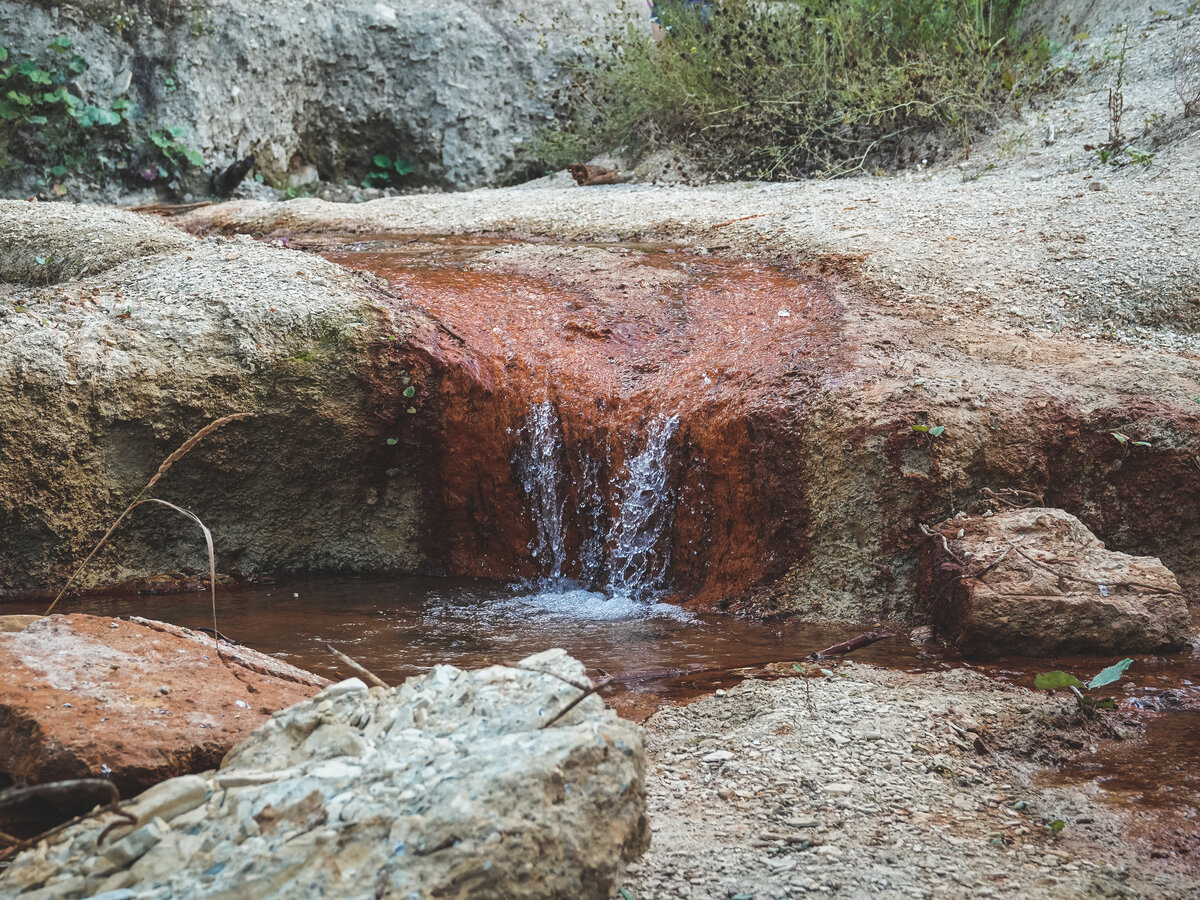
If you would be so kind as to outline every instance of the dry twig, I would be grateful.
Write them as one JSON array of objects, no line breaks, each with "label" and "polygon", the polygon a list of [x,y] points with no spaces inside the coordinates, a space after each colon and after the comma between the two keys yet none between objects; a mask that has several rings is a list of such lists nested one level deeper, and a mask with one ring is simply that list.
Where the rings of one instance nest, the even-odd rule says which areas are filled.
[{"label": "dry twig", "polygon": [[87,819],[110,811],[123,819],[111,824],[100,833],[97,844],[115,827],[122,824],[137,825],[137,818],[117,808],[120,801],[118,789],[113,783],[104,779],[86,778],[61,781],[8,789],[0,792],[0,807],[16,804],[32,798],[78,791],[82,789],[99,789],[109,793],[109,802],[51,828],[31,838],[22,839],[0,832],[0,838],[10,842],[10,846],[0,849],[0,859],[4,859],[30,848],[74,825]]},{"label": "dry twig", "polygon": [[965,566],[967,564],[949,548],[947,537],[941,532],[933,529],[922,523],[918,526],[923,534],[930,537],[936,535],[941,538],[945,552],[961,565]]},{"label": "dry twig", "polygon": [[346,665],[363,676],[374,685],[387,689],[390,687],[387,683],[375,675],[363,666],[336,648],[326,641],[322,641],[325,645],[327,649],[333,656]]}]

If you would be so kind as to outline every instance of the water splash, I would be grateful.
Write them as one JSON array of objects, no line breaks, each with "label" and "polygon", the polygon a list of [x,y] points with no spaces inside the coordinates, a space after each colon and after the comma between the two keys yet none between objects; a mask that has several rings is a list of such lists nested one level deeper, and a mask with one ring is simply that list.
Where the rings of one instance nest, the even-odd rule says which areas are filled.
[{"label": "water splash", "polygon": [[553,403],[548,400],[532,407],[524,431],[526,446],[517,459],[518,469],[537,529],[537,536],[531,548],[534,557],[539,560],[545,574],[553,583],[564,580],[567,558],[565,518],[566,514],[563,463],[564,458],[562,429]]},{"label": "water splash", "polygon": [[668,452],[679,425],[679,416],[661,417],[652,424],[644,450],[628,462],[626,478],[618,489],[619,503],[618,512],[608,533],[608,544],[611,561],[607,591],[615,597],[645,598],[663,589],[670,558],[668,537],[674,522],[674,499],[668,490]]}]

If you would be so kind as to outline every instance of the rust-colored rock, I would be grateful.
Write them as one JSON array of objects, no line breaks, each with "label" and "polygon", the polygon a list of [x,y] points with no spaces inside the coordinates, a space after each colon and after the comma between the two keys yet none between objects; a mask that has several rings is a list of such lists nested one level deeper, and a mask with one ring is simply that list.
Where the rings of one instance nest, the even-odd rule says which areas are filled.
[{"label": "rust-colored rock", "polygon": [[[0,632],[0,785],[37,783],[72,778],[109,776],[125,798],[169,777],[216,767],[226,752],[273,713],[317,693],[327,680],[238,645],[222,644],[219,659],[211,638],[186,629],[144,619],[123,620],[82,615],[53,615],[15,632]],[[0,830],[8,830],[5,818],[0,818]]]},{"label": "rust-colored rock", "polygon": [[969,656],[1050,655],[1079,652],[1125,654],[1180,649],[1186,641],[1190,615],[1174,575],[1157,559],[1109,551],[1078,519],[1062,510],[1036,507],[1008,510],[989,517],[959,517],[940,523],[923,551],[919,577],[920,591],[932,610],[937,631]]}]

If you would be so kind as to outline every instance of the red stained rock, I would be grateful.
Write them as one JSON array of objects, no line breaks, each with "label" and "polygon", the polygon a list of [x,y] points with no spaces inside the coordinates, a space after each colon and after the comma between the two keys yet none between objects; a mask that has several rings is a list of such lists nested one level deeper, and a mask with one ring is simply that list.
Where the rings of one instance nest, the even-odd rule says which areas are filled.
[{"label": "red stained rock", "polygon": [[1061,510],[1036,507],[1010,510],[988,517],[951,518],[934,529],[941,534],[931,536],[922,556],[919,583],[940,634],[969,656],[1022,655],[1053,655],[1073,652],[1127,654],[1179,649],[1186,643],[1190,616],[1175,576],[1157,559],[1109,551],[1077,518]]},{"label": "red stained rock", "polygon": [[275,659],[237,645],[223,644],[218,658],[211,638],[186,629],[145,619],[122,620],[84,615],[53,615],[15,632],[0,632],[0,786],[102,776],[106,766],[124,798],[166,778],[216,767],[226,752],[274,712],[315,694],[328,681]]}]

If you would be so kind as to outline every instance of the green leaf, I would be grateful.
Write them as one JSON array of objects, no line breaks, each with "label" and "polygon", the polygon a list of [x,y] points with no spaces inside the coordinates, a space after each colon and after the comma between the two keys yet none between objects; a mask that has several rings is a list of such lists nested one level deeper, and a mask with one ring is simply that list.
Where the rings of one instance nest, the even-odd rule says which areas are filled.
[{"label": "green leaf", "polygon": [[47,117],[40,115],[32,115],[27,118],[28,123],[39,125],[44,125],[48,123]]},{"label": "green leaf", "polygon": [[1116,704],[1114,698],[1110,697],[1105,697],[1095,702],[1095,708],[1101,709],[1112,710],[1116,710]]},{"label": "green leaf", "polygon": [[1072,687],[1085,687],[1084,683],[1074,676],[1061,671],[1039,673],[1035,679],[1035,688],[1042,690],[1053,690]]},{"label": "green leaf", "polygon": [[115,111],[122,111],[128,108],[130,104],[128,100],[124,98],[119,98],[111,104],[111,109]]},{"label": "green leaf", "polygon": [[394,163],[394,168],[397,173],[402,176],[412,173],[414,170],[414,166],[405,160],[397,159]]},{"label": "green leaf", "polygon": [[409,386],[404,390],[403,395],[406,398],[411,398],[415,395],[416,391],[415,386]]},{"label": "green leaf", "polygon": [[14,120],[21,117],[21,113],[19,109],[8,100],[0,100],[0,119],[9,120]]},{"label": "green leaf", "polygon": [[0,45],[0,62],[3,62],[7,61],[9,55],[8,50],[4,47]]},{"label": "green leaf", "polygon": [[409,407],[406,411],[407,414],[415,414],[417,411],[415,407]]},{"label": "green leaf", "polygon": [[912,428],[913,432],[927,433],[931,430],[930,426],[926,425],[913,425]]},{"label": "green leaf", "polygon": [[1092,689],[1110,684],[1116,682],[1132,664],[1133,660],[1130,658],[1126,658],[1106,668],[1100,672],[1087,683],[1086,687]]},{"label": "green leaf", "polygon": [[57,52],[65,52],[71,48],[72,44],[69,38],[60,35],[47,45],[47,49]]},{"label": "green leaf", "polygon": [[1065,820],[1057,819],[1050,824],[1049,829],[1056,834],[1062,832],[1066,826]]},{"label": "green leaf", "polygon": [[391,159],[387,155],[381,154],[376,154],[373,158],[374,165],[383,169],[387,169],[391,167],[392,163]]},{"label": "green leaf", "polygon": [[626,887],[620,887],[619,890],[619,894],[622,900],[635,900],[634,896]]},{"label": "green leaf", "polygon": [[67,166],[57,165],[49,170],[51,175],[58,177],[65,176],[68,172]]},{"label": "green leaf", "polygon": [[75,56],[68,65],[69,70],[76,74],[81,74],[89,68],[89,64],[80,56]]},{"label": "green leaf", "polygon": [[929,429],[929,434],[934,437],[940,436],[945,430],[945,426],[940,425]]},{"label": "green leaf", "polygon": [[1120,432],[1113,432],[1112,435],[1117,441],[1123,445],[1129,440],[1128,436]]},{"label": "green leaf", "polygon": [[387,445],[394,446],[398,444],[398,438],[391,437],[386,440]]},{"label": "green leaf", "polygon": [[1013,806],[1013,808],[1018,811],[1024,811],[1028,806],[1028,802],[1023,800],[1016,802]]},{"label": "green leaf", "polygon": [[38,256],[35,256],[35,262],[39,265],[44,265],[48,262],[47,258],[42,257]]},{"label": "green leaf", "polygon": [[179,138],[186,135],[186,129],[181,126],[169,126],[165,129],[172,137]]},{"label": "green leaf", "polygon": [[1134,446],[1150,448],[1152,446],[1150,442],[1142,441],[1132,441],[1132,445]]},{"label": "green leaf", "polygon": [[186,159],[192,166],[201,167],[204,163],[204,157],[200,152],[193,149],[185,149],[183,152]]},{"label": "green leaf", "polygon": [[32,99],[29,95],[16,91],[9,91],[6,96],[10,100],[20,106],[28,107],[32,105]]}]

